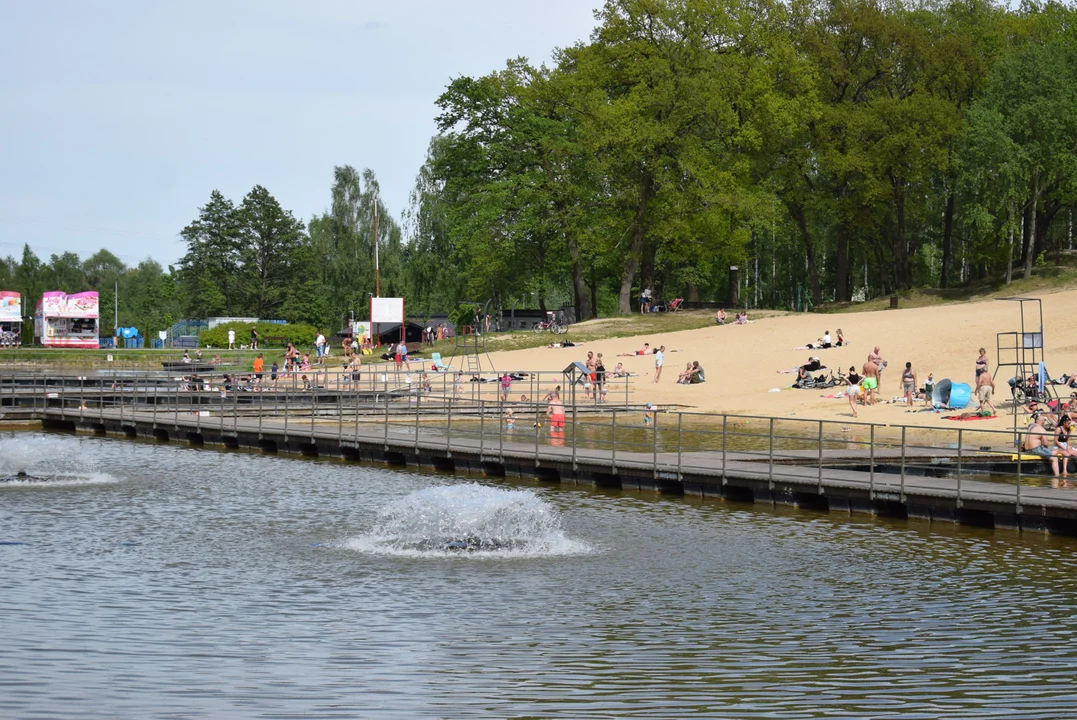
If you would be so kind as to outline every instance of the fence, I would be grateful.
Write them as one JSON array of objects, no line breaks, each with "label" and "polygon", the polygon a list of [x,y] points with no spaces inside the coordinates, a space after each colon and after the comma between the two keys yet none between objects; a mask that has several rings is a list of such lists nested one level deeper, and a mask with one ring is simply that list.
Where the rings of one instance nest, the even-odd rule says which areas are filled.
[{"label": "fence", "polygon": [[82,377],[60,377],[26,373],[0,377],[0,412],[28,412],[38,417],[49,409],[80,420],[106,416],[124,422],[193,423],[195,429],[275,431],[337,441],[372,437],[450,450],[463,444],[496,458],[528,452],[539,458],[602,460],[616,475],[619,464],[650,465],[655,476],[697,474],[725,477],[730,467],[752,468],[772,485],[775,481],[816,482],[821,492],[824,480],[866,479],[873,494],[879,478],[896,479],[902,496],[908,482],[942,482],[961,498],[963,482],[986,481],[1013,486],[1020,504],[1022,488],[1052,485],[1046,461],[1016,452],[1014,431],[965,428],[925,428],[912,426],[707,413],[676,410],[653,411],[630,404],[632,378],[617,378],[603,402],[580,387],[563,392],[566,421],[563,429],[550,427],[546,397],[564,378],[558,373],[528,373],[515,383],[506,400],[499,382],[471,383],[458,374],[402,373],[377,367],[362,371],[358,380],[345,373],[310,372],[305,383],[301,374],[291,373],[257,383],[222,373],[173,378],[162,373],[114,372]]}]

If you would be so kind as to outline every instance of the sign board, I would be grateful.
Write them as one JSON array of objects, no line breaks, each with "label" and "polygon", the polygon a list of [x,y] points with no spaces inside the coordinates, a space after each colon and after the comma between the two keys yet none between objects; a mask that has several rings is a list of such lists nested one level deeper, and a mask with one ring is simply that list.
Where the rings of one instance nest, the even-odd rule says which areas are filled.
[{"label": "sign board", "polygon": [[168,332],[166,331],[159,331],[158,335],[160,340],[163,341],[167,340]]},{"label": "sign board", "polygon": [[22,317],[21,310],[21,294],[11,291],[0,291],[0,321],[10,322],[11,321],[21,321]]},{"label": "sign board", "polygon": [[371,311],[370,318],[372,323],[379,323],[400,324],[404,323],[404,298],[377,298],[371,297]]},{"label": "sign board", "polygon": [[45,317],[90,318],[97,318],[99,309],[98,304],[98,294],[96,290],[68,295],[59,291],[48,291],[43,294],[38,306],[39,313]]}]

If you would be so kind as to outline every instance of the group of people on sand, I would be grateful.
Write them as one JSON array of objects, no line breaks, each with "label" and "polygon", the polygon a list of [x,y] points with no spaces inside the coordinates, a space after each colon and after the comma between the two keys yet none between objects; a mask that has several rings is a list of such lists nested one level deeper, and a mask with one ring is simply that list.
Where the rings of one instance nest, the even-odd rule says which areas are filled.
[{"label": "group of people on sand", "polygon": [[[716,311],[715,322],[718,325],[726,325],[728,320],[728,315],[724,309],[720,308]],[[744,325],[749,323],[749,322],[746,310],[737,313],[731,324],[738,325]]]}]

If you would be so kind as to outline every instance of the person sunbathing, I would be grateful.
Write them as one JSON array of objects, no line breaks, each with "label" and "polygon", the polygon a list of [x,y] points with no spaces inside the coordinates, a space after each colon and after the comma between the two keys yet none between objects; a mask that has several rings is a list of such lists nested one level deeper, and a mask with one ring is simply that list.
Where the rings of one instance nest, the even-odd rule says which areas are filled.
[{"label": "person sunbathing", "polygon": [[728,316],[724,309],[719,308],[716,314],[715,319],[716,324],[721,325],[725,324]]},{"label": "person sunbathing", "polygon": [[618,357],[625,357],[638,356],[650,354],[654,353],[649,344],[649,343],[645,343],[642,349],[633,352],[625,353],[618,354]]},{"label": "person sunbathing", "polygon": [[778,370],[776,374],[784,374],[799,373],[800,369],[806,372],[814,372],[823,369],[827,369],[826,366],[821,363],[818,357],[809,357],[808,362],[802,365],[787,369]]},{"label": "person sunbathing", "polygon": [[813,349],[828,349],[833,347],[831,337],[828,330],[825,332],[823,337],[819,338],[813,343],[806,344],[805,346],[793,348],[794,350]]},{"label": "person sunbathing", "polygon": [[628,377],[629,373],[625,370],[622,363],[619,361],[613,371],[608,376],[612,378]]}]

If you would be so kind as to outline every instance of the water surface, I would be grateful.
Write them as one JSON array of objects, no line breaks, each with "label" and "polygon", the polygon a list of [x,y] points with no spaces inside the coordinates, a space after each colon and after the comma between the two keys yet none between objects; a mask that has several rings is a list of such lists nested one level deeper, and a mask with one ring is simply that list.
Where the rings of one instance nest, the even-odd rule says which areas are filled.
[{"label": "water surface", "polygon": [[[0,546],[0,584],[6,617],[0,627],[0,718],[357,718],[685,718],[1057,718],[1077,716],[1077,686],[1073,679],[1077,625],[1077,542],[1045,536],[616,493],[526,483],[510,484],[357,465],[59,435],[19,434],[0,438],[0,475],[16,470],[63,476],[61,484],[0,484],[0,541],[26,543]],[[522,552],[386,552],[379,538],[475,528],[512,525],[547,542]]]}]

